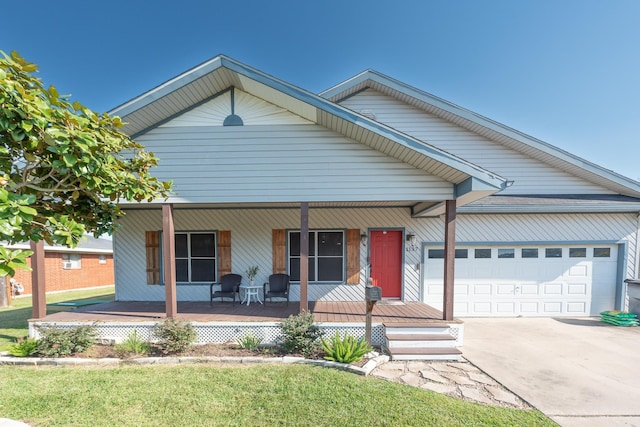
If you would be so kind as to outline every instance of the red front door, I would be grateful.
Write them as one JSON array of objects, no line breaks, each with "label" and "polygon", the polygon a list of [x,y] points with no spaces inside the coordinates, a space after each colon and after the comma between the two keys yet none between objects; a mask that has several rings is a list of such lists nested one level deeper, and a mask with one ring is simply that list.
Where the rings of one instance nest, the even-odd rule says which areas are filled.
[{"label": "red front door", "polygon": [[402,290],[402,231],[398,230],[378,230],[370,232],[370,254],[371,276],[374,286],[378,286],[382,288],[382,297],[387,298],[401,298]]}]

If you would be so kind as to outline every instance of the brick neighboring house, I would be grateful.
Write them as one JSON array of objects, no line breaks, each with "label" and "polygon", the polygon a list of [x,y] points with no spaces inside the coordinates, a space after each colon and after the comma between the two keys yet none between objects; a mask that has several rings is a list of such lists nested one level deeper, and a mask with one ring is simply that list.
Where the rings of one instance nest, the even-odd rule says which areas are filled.
[{"label": "brick neighboring house", "polygon": [[[72,249],[62,246],[52,246],[45,244],[45,271],[46,291],[48,292],[95,287],[114,284],[114,272],[112,240],[88,236],[77,247]],[[28,295],[32,293],[31,271],[17,270],[14,278],[16,282],[22,284],[23,290],[19,295]],[[13,249],[29,249],[29,244],[18,244],[6,246]]]}]

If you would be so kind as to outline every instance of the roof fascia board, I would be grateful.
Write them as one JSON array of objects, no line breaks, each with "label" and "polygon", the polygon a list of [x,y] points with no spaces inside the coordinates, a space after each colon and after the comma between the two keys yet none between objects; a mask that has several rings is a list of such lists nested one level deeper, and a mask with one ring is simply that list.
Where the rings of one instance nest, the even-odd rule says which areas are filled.
[{"label": "roof fascia board", "polygon": [[219,55],[171,79],[133,99],[112,109],[109,113],[111,115],[125,116],[148,105],[174,91],[204,76],[221,67],[224,56]]},{"label": "roof fascia board", "polygon": [[633,191],[640,193],[640,182],[634,180],[579,157],[562,149],[488,118],[472,111],[459,106],[429,93],[416,88],[373,70],[367,70],[321,93],[322,96],[329,98],[365,81],[370,80],[412,97],[498,133],[552,156],[628,188]]},{"label": "roof fascia board", "polygon": [[559,205],[555,206],[545,205],[516,205],[494,206],[463,206],[458,212],[463,213],[489,214],[496,213],[531,214],[550,213],[631,213],[636,214],[640,212],[640,204],[633,204],[625,206],[615,205],[609,205],[605,204],[596,206],[580,204],[574,205]]}]

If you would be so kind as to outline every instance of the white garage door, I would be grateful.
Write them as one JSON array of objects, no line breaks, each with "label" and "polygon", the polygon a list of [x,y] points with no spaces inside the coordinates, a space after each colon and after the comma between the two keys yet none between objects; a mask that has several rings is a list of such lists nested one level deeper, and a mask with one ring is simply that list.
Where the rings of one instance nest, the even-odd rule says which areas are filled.
[{"label": "white garage door", "polygon": [[[507,245],[498,247],[460,246],[456,248],[454,311],[454,316],[563,316],[598,315],[601,311],[614,309],[615,305],[617,262],[617,245],[579,245]],[[443,289],[443,248],[426,248],[424,252],[424,301],[435,307],[442,307]]]}]

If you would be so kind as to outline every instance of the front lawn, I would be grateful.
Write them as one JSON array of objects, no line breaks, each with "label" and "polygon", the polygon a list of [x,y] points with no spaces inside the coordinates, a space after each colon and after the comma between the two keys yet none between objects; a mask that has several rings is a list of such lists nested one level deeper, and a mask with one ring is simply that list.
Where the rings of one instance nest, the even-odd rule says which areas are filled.
[{"label": "front lawn", "polygon": [[363,377],[337,370],[305,365],[269,365],[247,366],[193,365],[104,368],[32,368],[0,367],[0,417],[16,419],[39,426],[110,426],[119,425],[154,426],[324,426],[351,425],[394,426],[510,426],[519,425],[552,426],[557,425],[539,412],[500,408],[470,403],[416,388],[369,377]]},{"label": "front lawn", "polygon": [[[32,298],[29,296],[14,298],[12,302],[12,307],[6,308],[0,308],[0,351],[6,351],[15,340],[28,334],[28,320],[32,315]],[[69,301],[88,300],[100,299],[101,300],[114,300],[114,286],[90,289],[69,291],[47,294],[46,298],[47,304]],[[51,314],[62,311],[68,311],[74,307],[56,306],[47,305],[47,314]]]}]

